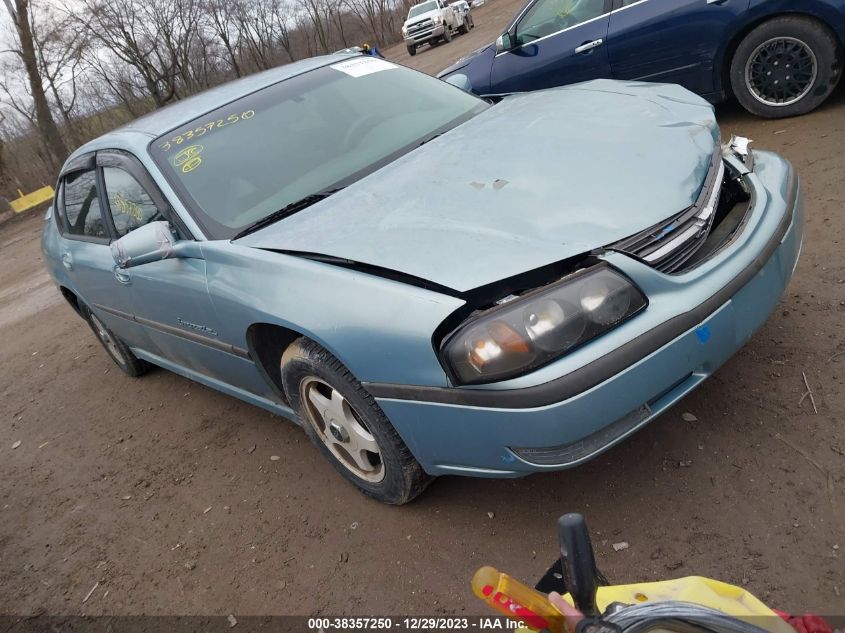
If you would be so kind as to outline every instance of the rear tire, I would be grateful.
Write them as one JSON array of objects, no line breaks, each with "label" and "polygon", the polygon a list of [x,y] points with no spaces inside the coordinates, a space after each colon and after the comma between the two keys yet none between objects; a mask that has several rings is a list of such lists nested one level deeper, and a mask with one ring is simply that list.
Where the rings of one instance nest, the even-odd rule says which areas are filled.
[{"label": "rear tire", "polygon": [[731,87],[740,104],[751,113],[766,118],[778,118],[796,116],[808,113],[820,106],[831,94],[841,79],[842,55],[837,39],[826,26],[811,18],[796,16],[785,16],[767,21],[756,28],[741,42],[732,60],[730,71]]},{"label": "rear tire", "polygon": [[467,34],[469,31],[469,27],[466,16],[464,18],[461,25],[458,30],[459,30],[459,33],[463,34]]},{"label": "rear tire", "polygon": [[281,370],[284,388],[293,409],[298,413],[306,433],[323,455],[341,475],[366,494],[384,503],[395,505],[405,504],[421,493],[431,480],[411,453],[374,399],[341,362],[316,343],[301,337],[289,346],[282,355]]},{"label": "rear tire", "polygon": [[407,50],[410,56],[415,56],[417,51],[417,49],[415,45],[407,45]]},{"label": "rear tire", "polygon": [[81,311],[86,321],[109,356],[120,369],[128,376],[136,378],[145,374],[153,367],[150,363],[138,358],[122,340],[109,330],[101,320],[85,305],[80,305]]}]

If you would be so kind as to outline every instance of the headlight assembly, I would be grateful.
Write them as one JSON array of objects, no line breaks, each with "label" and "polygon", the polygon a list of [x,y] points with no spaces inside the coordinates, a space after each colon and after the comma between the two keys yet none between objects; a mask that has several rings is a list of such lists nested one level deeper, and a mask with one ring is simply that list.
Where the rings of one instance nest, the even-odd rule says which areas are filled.
[{"label": "headlight assembly", "polygon": [[628,279],[604,263],[575,274],[559,282],[490,309],[470,319],[445,339],[440,353],[457,384],[483,384],[517,377],[548,363],[607,331],[636,314],[647,306],[646,296]]}]

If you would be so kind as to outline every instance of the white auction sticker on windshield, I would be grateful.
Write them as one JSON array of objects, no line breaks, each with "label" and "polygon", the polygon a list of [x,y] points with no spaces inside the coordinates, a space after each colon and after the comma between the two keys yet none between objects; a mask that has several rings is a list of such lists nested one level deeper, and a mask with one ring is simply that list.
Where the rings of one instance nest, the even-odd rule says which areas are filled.
[{"label": "white auction sticker on windshield", "polygon": [[331,68],[345,73],[353,77],[359,77],[384,70],[396,68],[397,66],[387,61],[371,57],[359,57],[331,65]]}]

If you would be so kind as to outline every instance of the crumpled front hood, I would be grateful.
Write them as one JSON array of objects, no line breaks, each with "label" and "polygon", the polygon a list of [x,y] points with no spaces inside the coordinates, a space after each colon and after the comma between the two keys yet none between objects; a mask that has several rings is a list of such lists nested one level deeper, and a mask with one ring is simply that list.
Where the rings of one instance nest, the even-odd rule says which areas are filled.
[{"label": "crumpled front hood", "polygon": [[327,199],[239,241],[246,246],[329,255],[406,273],[463,292],[599,248],[634,234],[694,204],[720,139],[711,105],[679,86],[597,80],[577,85],[509,97],[469,121]]}]

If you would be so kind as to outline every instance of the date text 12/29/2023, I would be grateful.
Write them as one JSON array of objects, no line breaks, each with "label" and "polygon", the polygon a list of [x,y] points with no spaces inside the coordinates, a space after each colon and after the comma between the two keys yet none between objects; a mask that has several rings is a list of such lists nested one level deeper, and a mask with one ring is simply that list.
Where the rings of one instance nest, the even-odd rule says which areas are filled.
[{"label": "date text 12/29/2023", "polygon": [[520,623],[503,617],[461,617],[421,616],[409,617],[401,616],[399,617],[321,617],[308,618],[307,629],[314,632],[335,630],[362,631],[446,631],[462,630],[493,631],[515,630],[520,627]]}]

